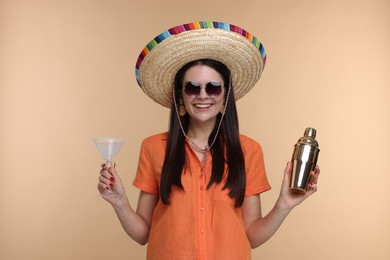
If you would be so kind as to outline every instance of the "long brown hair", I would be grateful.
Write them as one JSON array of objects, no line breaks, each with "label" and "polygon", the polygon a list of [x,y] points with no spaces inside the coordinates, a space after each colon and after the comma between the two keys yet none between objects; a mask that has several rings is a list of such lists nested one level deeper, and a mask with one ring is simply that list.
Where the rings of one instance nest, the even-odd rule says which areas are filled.
[{"label": "long brown hair", "polygon": [[[231,86],[229,101],[226,105],[226,109],[221,128],[214,144],[210,150],[212,157],[212,173],[207,188],[210,188],[214,183],[218,184],[222,182],[226,164],[228,168],[228,174],[226,182],[222,189],[229,189],[229,196],[235,200],[235,207],[241,207],[243,203],[245,195],[246,181],[245,162],[239,136],[239,129],[237,111],[233,92],[230,80],[230,70],[222,63],[214,60],[206,59],[202,59],[188,63],[180,69],[176,75],[174,83],[175,99],[179,100],[185,72],[190,68],[196,65],[205,65],[211,67],[222,75],[227,94],[227,86]],[[164,204],[170,204],[169,196],[171,192],[172,185],[176,186],[183,190],[185,190],[181,182],[181,175],[185,166],[186,159],[185,146],[185,137],[180,128],[176,111],[175,105],[173,101],[170,114],[170,121],[168,135],[168,140],[164,162],[162,170],[160,185],[160,197]],[[221,120],[221,114],[218,114],[215,126],[209,138],[209,143],[212,142],[217,131],[219,121]],[[187,132],[189,125],[189,116],[188,114],[180,118],[184,131]]]}]

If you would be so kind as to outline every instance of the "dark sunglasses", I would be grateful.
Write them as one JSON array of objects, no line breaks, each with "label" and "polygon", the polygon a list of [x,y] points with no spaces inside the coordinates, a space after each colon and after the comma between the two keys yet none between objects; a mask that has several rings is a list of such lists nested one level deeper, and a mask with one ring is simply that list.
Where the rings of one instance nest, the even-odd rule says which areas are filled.
[{"label": "dark sunglasses", "polygon": [[[197,82],[193,81],[189,81],[184,84],[184,90],[185,94],[191,97],[194,97],[199,95],[201,90],[201,85]],[[205,90],[208,96],[213,96],[215,97],[220,95],[222,91],[222,84],[218,82],[214,81],[210,81],[212,82],[208,82],[205,86]]]}]

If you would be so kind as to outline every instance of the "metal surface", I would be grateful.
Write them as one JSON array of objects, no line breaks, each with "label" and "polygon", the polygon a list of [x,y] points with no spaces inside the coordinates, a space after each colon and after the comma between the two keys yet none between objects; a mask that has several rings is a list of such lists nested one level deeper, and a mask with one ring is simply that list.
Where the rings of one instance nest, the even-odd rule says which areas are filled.
[{"label": "metal surface", "polygon": [[302,193],[307,191],[308,182],[310,181],[310,172],[314,170],[317,164],[318,156],[320,150],[318,143],[315,139],[316,134],[316,130],[309,127],[305,129],[304,136],[299,139],[295,146],[294,152],[292,158],[292,170],[290,184],[290,190],[295,192]]}]

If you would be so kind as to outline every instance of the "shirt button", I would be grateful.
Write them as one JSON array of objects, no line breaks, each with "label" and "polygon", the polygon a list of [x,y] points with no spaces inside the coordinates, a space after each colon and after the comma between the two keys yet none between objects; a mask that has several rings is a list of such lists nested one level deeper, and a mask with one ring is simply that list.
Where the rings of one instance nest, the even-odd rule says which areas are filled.
[{"label": "shirt button", "polygon": [[202,186],[200,186],[200,190],[203,191],[204,187]]},{"label": "shirt button", "polygon": [[202,208],[201,206],[200,211],[203,212],[204,210],[203,206]]},{"label": "shirt button", "polygon": [[205,233],[205,230],[201,229],[203,230],[200,230],[200,233],[203,234]]}]

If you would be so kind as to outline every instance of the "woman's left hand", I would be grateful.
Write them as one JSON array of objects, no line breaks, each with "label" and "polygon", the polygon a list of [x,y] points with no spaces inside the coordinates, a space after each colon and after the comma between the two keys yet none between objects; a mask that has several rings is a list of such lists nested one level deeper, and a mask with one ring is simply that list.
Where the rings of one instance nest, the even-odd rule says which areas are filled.
[{"label": "woman's left hand", "polygon": [[286,167],[284,171],[284,176],[280,194],[278,201],[279,205],[285,207],[290,210],[301,203],[307,198],[312,195],[317,191],[317,185],[320,169],[318,165],[314,168],[316,169],[310,173],[310,177],[307,190],[305,193],[297,193],[290,191],[289,187],[291,175],[291,170],[292,166],[291,162],[288,162]]}]

